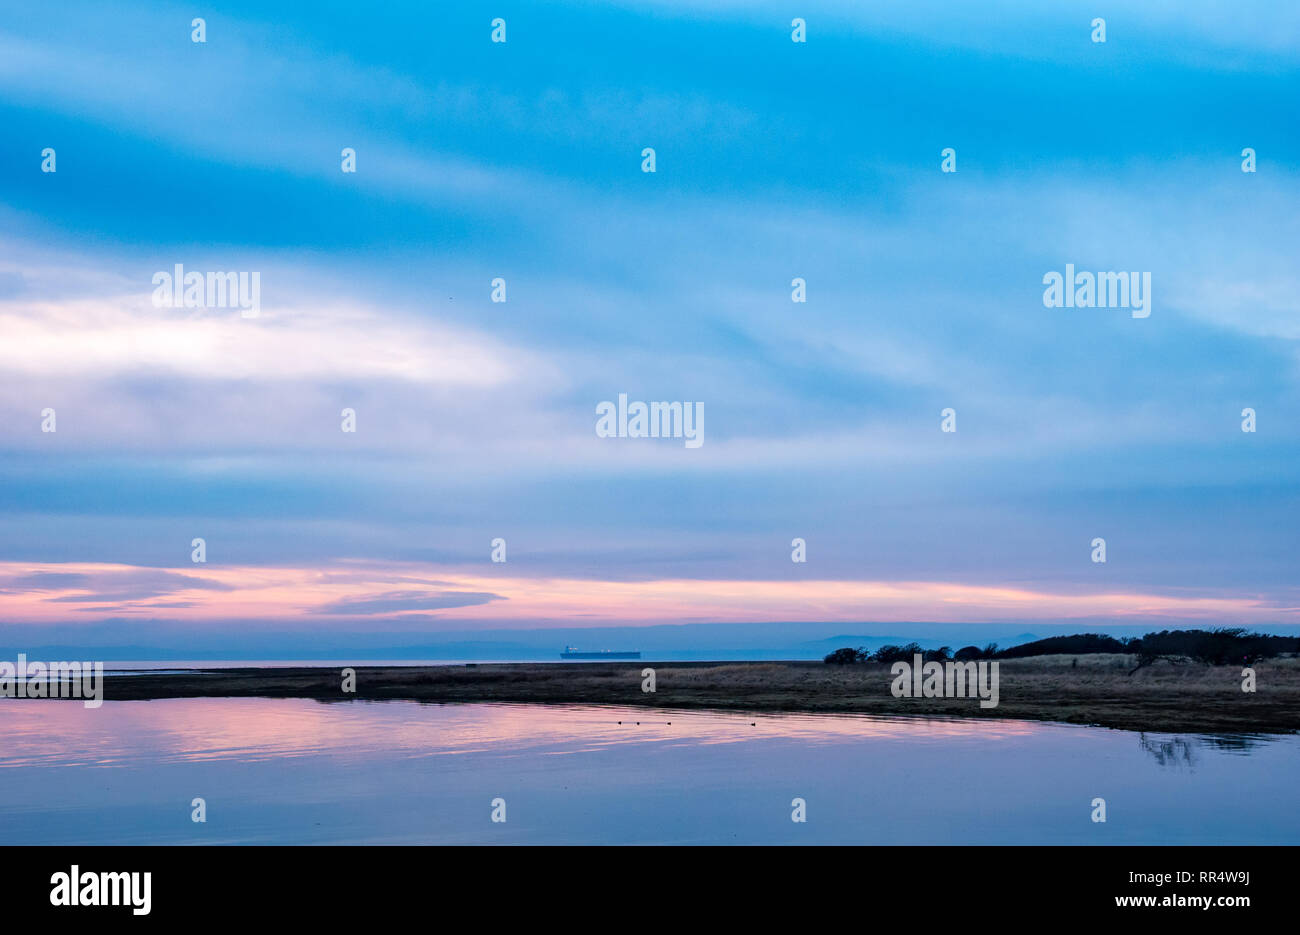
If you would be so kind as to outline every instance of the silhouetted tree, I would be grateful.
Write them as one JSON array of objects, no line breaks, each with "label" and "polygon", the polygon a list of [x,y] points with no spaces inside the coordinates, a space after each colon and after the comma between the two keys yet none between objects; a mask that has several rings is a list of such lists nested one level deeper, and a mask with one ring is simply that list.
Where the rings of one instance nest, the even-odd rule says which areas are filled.
[{"label": "silhouetted tree", "polygon": [[864,648],[853,649],[855,648],[845,647],[836,650],[824,657],[824,663],[841,665],[861,663],[866,661],[870,656]]},{"label": "silhouetted tree", "polygon": [[902,646],[892,645],[883,646],[873,654],[872,659],[879,663],[891,664],[900,661],[912,662],[914,655],[924,653],[917,643],[913,642]]}]

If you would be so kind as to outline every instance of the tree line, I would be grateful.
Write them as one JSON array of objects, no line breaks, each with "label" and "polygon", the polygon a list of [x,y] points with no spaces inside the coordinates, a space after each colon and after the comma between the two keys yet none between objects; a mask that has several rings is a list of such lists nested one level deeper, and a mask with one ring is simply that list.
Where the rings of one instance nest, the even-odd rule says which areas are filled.
[{"label": "tree line", "polygon": [[823,657],[826,664],[838,664],[911,662],[915,655],[921,655],[923,662],[952,660],[1009,659],[1048,655],[1129,654],[1137,656],[1139,669],[1162,659],[1177,660],[1189,659],[1208,665],[1245,664],[1290,653],[1300,653],[1300,637],[1274,636],[1250,632],[1240,627],[1222,627],[1209,630],[1164,630],[1139,637],[1113,637],[1099,632],[1050,637],[1003,649],[992,643],[980,648],[971,644],[954,651],[948,646],[924,650],[915,642],[902,645],[884,645],[873,653],[862,647],[838,649]]}]

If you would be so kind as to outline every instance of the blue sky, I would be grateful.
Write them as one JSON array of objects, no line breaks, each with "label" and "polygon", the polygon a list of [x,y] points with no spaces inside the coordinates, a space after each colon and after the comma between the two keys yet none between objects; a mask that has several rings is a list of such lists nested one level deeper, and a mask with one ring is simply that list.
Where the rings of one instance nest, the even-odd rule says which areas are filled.
[{"label": "blue sky", "polygon": [[[226,4],[206,9],[157,3],[6,8],[0,20],[0,442],[0,612],[12,641],[54,624],[113,634],[245,632],[471,632],[477,627],[740,621],[1030,620],[1295,624],[1300,435],[1297,189],[1300,11],[1289,3],[1201,3],[593,4]],[[192,270],[259,270],[263,315],[152,308],[151,275],[179,263]],[[706,444],[595,437],[595,405],[617,397],[704,402]],[[1044,308],[1042,276],[1066,266],[1152,272],[1153,312]],[[507,539],[509,562],[490,564],[488,542]],[[358,411],[357,434],[338,431],[342,407]],[[808,43],[789,41],[794,15],[808,20]],[[208,541],[207,564],[190,563],[193,536]],[[794,536],[808,540],[808,563],[789,561]],[[1089,560],[1093,537],[1107,538],[1107,564]],[[189,41],[193,16],[207,18],[207,42]],[[508,280],[508,302],[490,302],[492,278]],[[357,150],[357,173],[339,171],[343,146]],[[808,302],[790,302],[792,278],[807,279]],[[1107,43],[1089,40],[1094,16],[1107,18]],[[43,408],[58,410],[58,432],[39,431]],[[492,18],[506,18],[508,42],[490,42]],[[944,407],[957,410],[958,432],[939,432]],[[57,173],[40,172],[42,148],[57,150]],[[1242,408],[1257,410],[1258,432],[1240,431]],[[943,148],[956,149],[958,172],[939,171]],[[1240,171],[1244,147],[1257,150],[1258,172]],[[644,146],[656,148],[657,172],[640,171]]]}]

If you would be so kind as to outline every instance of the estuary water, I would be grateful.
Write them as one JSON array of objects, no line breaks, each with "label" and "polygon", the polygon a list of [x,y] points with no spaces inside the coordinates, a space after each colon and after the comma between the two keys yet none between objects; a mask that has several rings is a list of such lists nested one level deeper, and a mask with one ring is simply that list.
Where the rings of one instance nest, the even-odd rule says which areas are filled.
[{"label": "estuary water", "polygon": [[[1203,844],[1300,843],[1300,737],[1151,734],[1020,721],[739,714],[609,707],[253,699],[110,701],[91,711],[77,702],[0,699],[0,830],[9,844],[420,844],[424,843],[793,844]],[[204,799],[206,822],[192,821],[196,798]],[[1093,821],[1096,798],[1105,799],[1106,822]],[[801,798],[806,822],[791,821]]]}]

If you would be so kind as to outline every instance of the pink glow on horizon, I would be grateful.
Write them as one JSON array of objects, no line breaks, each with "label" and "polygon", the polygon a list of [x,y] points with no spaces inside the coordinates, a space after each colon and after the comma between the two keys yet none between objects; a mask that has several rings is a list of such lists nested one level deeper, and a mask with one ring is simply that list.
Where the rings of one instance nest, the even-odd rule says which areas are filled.
[{"label": "pink glow on horizon", "polygon": [[[508,624],[525,627],[707,622],[887,621],[982,622],[987,620],[1154,617],[1244,621],[1257,624],[1300,622],[1297,608],[1256,596],[1212,592],[1167,594],[1102,591],[1084,593],[935,581],[808,581],[667,579],[624,581],[508,576],[414,563],[382,564],[346,561],[318,568],[196,565],[167,569],[96,563],[45,564],[0,562],[0,619],[13,623],[90,623],[107,618],[193,622],[276,620],[329,628],[365,621],[418,624],[438,620]],[[417,607],[422,600],[439,604],[475,601],[468,606]],[[46,576],[84,576],[76,584]],[[347,602],[379,602],[353,608]]]}]

